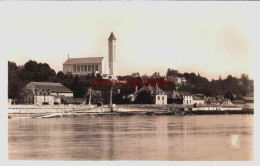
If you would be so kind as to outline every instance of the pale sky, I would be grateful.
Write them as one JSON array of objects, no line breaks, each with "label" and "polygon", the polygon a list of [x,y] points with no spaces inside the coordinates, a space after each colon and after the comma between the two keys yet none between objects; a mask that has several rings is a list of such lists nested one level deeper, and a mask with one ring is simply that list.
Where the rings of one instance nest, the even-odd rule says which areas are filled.
[{"label": "pale sky", "polygon": [[195,72],[210,79],[217,79],[221,75],[223,79],[229,74],[234,75],[239,77],[242,73],[247,73],[253,79],[253,57],[260,53],[256,49],[259,41],[258,34],[259,22],[257,18],[260,14],[259,7],[254,7],[254,4],[246,3],[242,3],[206,2],[202,3],[196,2],[133,2],[125,2],[121,3],[115,2],[49,2],[25,3],[15,3],[8,5],[7,21],[8,31],[8,60],[16,62],[19,66],[31,59],[38,62],[47,63],[57,72],[62,70],[62,65],[66,60],[69,53],[71,58],[98,56],[108,57],[108,47],[107,40],[112,30],[117,38],[117,69],[118,75],[127,75],[138,71],[141,75],[146,74],[150,75],[155,72],[160,72],[161,75],[165,75],[168,68],[178,69],[180,73],[189,72]]}]

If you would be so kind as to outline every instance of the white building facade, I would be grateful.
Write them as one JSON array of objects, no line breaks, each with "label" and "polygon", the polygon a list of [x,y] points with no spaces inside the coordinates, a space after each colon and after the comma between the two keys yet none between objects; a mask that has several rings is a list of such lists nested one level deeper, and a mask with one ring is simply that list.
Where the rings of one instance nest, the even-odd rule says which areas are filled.
[{"label": "white building facade", "polygon": [[155,104],[158,105],[166,105],[167,103],[167,95],[163,94],[156,94],[155,96],[156,100],[155,98]]},{"label": "white building facade", "polygon": [[204,103],[206,102],[202,99],[195,98],[194,100],[193,98],[193,104],[202,105],[206,104]]},{"label": "white building facade", "polygon": [[182,92],[181,95],[183,99],[183,105],[190,105],[194,104],[193,99],[193,95],[191,93],[187,92]]},{"label": "white building facade", "polygon": [[112,32],[108,40],[108,49],[109,65],[109,75],[110,75],[114,78],[115,78],[117,73],[116,70],[116,39],[113,33],[114,32]]},{"label": "white building facade", "polygon": [[186,81],[185,77],[170,76],[169,77],[168,75],[167,79],[173,82],[178,85],[185,84],[187,83],[187,79]]},{"label": "white building facade", "polygon": [[63,73],[68,74],[66,73],[70,73],[73,75],[88,75],[93,73],[95,74],[100,73],[103,77],[108,78],[116,78],[117,73],[116,68],[116,40],[115,36],[112,31],[108,39],[108,58],[104,57],[95,57],[75,58],[68,58],[63,65]]},{"label": "white building facade", "polygon": [[101,75],[107,73],[107,62],[105,58],[103,57],[88,57],[86,58],[68,58],[66,62],[63,65],[63,71],[65,74],[70,73],[73,75],[86,75],[94,73],[95,74],[100,73]]}]

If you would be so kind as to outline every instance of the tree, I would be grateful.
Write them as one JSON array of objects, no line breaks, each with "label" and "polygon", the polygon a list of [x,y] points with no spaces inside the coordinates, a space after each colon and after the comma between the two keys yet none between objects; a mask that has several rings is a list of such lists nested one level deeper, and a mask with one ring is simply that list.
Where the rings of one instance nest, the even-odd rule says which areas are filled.
[{"label": "tree", "polygon": [[174,82],[170,81],[168,86],[166,87],[159,87],[163,90],[166,91],[171,91],[176,90],[176,86]]},{"label": "tree", "polygon": [[18,68],[16,64],[16,63],[8,61],[8,72],[16,72]]},{"label": "tree", "polygon": [[122,94],[118,92],[118,89],[114,89],[113,93],[113,97],[112,98],[113,103],[117,104],[121,104],[124,103]]},{"label": "tree", "polygon": [[229,91],[227,91],[224,96],[224,98],[232,100],[234,100],[234,98],[233,94]]},{"label": "tree", "polygon": [[166,75],[166,77],[169,76],[176,76],[176,78],[179,74],[178,70],[176,70],[168,68]]},{"label": "tree", "polygon": [[91,79],[95,79],[96,77],[94,73],[95,72],[92,72],[91,77]]},{"label": "tree", "polygon": [[97,81],[98,80],[101,80],[102,78],[101,74],[99,72],[96,76]]},{"label": "tree", "polygon": [[57,74],[57,78],[60,78],[58,79],[64,80],[65,78],[65,76],[63,72],[61,71],[60,70]]},{"label": "tree", "polygon": [[24,68],[26,71],[30,72],[34,72],[38,70],[38,65],[36,61],[29,60],[29,61],[25,63]]},{"label": "tree", "polygon": [[84,98],[86,93],[86,87],[82,81],[79,81],[78,83],[74,85],[72,91],[73,89],[74,97],[77,98]]},{"label": "tree", "polygon": [[8,98],[17,99],[21,98],[20,97],[20,92],[22,88],[25,84],[20,78],[17,73],[19,69],[19,67],[17,67],[16,63],[8,61]]},{"label": "tree", "polygon": [[240,80],[242,84],[242,85],[245,89],[249,89],[250,85],[250,80],[247,74],[242,74]]},{"label": "tree", "polygon": [[154,78],[159,78],[160,77],[160,73],[159,72],[155,72],[154,75],[153,73],[151,77]]},{"label": "tree", "polygon": [[55,80],[56,76],[56,72],[52,69],[51,69],[49,65],[45,63],[39,63],[39,64],[35,61],[29,60],[31,61],[26,62],[24,66],[19,70],[17,72],[18,76],[24,81],[41,81],[39,82],[46,81]]},{"label": "tree", "polygon": [[133,74],[132,72],[131,77],[135,78],[136,77],[140,77],[140,73],[138,72],[134,73]]}]

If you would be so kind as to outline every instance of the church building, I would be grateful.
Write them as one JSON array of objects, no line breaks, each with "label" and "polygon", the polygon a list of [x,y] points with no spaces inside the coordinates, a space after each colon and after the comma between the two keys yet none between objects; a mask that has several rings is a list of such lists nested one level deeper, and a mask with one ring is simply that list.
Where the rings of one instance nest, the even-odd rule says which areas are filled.
[{"label": "church building", "polygon": [[63,71],[66,75],[66,73],[70,73],[73,75],[86,75],[94,73],[95,74],[99,73],[101,74],[103,78],[116,78],[117,73],[116,72],[116,40],[115,36],[112,31],[108,39],[108,58],[104,57],[94,57],[74,58],[69,58],[69,55],[65,63],[63,63]]}]

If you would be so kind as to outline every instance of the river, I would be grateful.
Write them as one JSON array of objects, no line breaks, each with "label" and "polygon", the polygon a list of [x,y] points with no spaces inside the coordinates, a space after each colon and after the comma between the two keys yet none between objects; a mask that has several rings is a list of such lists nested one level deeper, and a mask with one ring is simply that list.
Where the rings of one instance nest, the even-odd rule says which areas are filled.
[{"label": "river", "polygon": [[253,128],[254,115],[199,115],[197,116],[138,116],[116,117],[93,117],[71,118],[45,118],[41,119],[16,117],[8,120],[9,126],[8,142],[9,156],[9,160],[157,160],[180,161],[211,161],[219,160],[223,161],[230,160],[253,160]]}]

